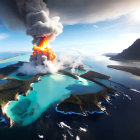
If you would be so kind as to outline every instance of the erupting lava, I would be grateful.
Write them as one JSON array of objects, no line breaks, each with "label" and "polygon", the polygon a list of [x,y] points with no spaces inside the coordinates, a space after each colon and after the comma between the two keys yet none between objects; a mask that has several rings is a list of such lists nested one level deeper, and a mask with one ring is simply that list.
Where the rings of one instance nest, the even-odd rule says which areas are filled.
[{"label": "erupting lava", "polygon": [[48,47],[49,45],[49,43],[48,36],[47,36],[43,37],[43,38],[40,42],[38,46],[34,46],[33,51],[33,55],[39,55],[37,54],[45,55],[47,57],[48,61],[50,61],[54,62],[55,58],[56,60],[56,55],[55,55],[53,50],[52,52],[52,49]]}]

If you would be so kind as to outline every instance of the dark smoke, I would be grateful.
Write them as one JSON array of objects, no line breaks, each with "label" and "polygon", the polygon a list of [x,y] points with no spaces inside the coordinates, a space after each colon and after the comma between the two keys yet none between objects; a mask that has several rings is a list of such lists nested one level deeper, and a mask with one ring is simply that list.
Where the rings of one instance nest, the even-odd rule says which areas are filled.
[{"label": "dark smoke", "polygon": [[3,22],[10,28],[17,27],[18,24],[18,27],[26,27],[26,33],[34,38],[33,43],[39,44],[37,42],[41,40],[39,39],[47,35],[51,41],[52,40],[56,38],[54,37],[58,35],[62,32],[63,27],[61,23],[59,21],[60,18],[55,16],[56,17],[50,17],[49,9],[47,8],[46,3],[43,2],[43,0],[1,0],[0,3],[0,17]]}]

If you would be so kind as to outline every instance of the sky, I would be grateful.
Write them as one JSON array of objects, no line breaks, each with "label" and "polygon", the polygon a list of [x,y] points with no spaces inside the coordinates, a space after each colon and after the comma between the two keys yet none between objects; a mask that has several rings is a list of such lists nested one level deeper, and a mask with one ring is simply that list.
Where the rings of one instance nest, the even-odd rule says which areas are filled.
[{"label": "sky", "polygon": [[[55,8],[57,12],[52,12],[52,16],[55,13],[59,14],[62,19],[63,27],[64,25],[63,31],[60,35],[56,37],[55,41],[51,42],[50,43],[54,51],[63,50],[69,51],[70,49],[74,50],[88,54],[88,53],[92,54],[97,53],[101,54],[104,53],[116,53],[120,52],[124,49],[128,48],[136,39],[140,37],[140,27],[139,29],[140,21],[139,17],[140,13],[140,5],[138,8],[137,4],[132,6],[131,7],[132,3],[127,3],[131,5],[127,9],[119,7],[119,9],[122,9],[126,11],[118,10],[110,11],[114,9],[107,10],[100,12],[95,8],[95,15],[91,16],[92,11],[90,14],[86,10],[83,15],[83,19],[81,19],[82,15],[76,11],[76,17],[73,12],[72,15],[68,14],[63,14],[68,12],[64,9],[64,13],[56,7]],[[32,37],[26,35],[26,31],[20,27],[13,30],[6,25],[4,20],[0,14],[0,52],[4,52],[9,51],[14,52],[21,51],[25,51],[27,52],[32,51],[33,44],[32,43]],[[107,8],[106,4],[100,5],[105,9]],[[50,6],[50,11],[52,11],[51,4],[47,4]],[[113,5],[109,0],[107,0]],[[98,8],[98,2],[97,5]],[[89,8],[91,7],[86,7]]]}]

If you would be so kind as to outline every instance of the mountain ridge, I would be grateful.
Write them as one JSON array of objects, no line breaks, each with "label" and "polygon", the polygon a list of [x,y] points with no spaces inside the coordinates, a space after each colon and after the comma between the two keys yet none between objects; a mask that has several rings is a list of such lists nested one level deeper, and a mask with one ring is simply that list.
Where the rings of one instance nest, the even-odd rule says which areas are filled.
[{"label": "mountain ridge", "polygon": [[110,58],[112,60],[135,60],[140,61],[140,38],[138,39],[130,46],[126,49],[122,51],[122,52],[117,55]]}]

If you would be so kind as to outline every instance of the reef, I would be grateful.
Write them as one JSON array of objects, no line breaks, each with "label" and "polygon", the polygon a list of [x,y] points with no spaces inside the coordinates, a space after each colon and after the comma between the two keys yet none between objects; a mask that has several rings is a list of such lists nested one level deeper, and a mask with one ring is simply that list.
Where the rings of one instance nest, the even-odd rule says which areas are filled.
[{"label": "reef", "polygon": [[123,71],[128,72],[137,76],[140,76],[140,68],[136,67],[125,66],[115,65],[109,65],[106,67],[111,68]]}]

